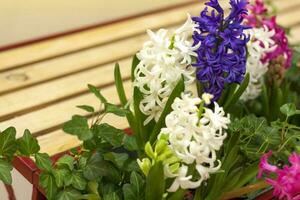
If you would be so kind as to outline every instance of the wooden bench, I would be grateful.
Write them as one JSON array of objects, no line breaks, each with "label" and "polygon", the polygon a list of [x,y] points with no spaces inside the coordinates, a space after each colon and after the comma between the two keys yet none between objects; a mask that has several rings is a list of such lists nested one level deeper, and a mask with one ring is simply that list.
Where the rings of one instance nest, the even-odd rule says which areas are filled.
[{"label": "wooden bench", "polygon": [[[19,138],[28,127],[41,144],[41,150],[55,156],[81,144],[76,137],[64,133],[61,129],[63,123],[70,119],[73,114],[86,114],[75,107],[82,104],[97,105],[97,99],[87,91],[87,82],[100,88],[109,101],[117,104],[118,100],[114,84],[113,73],[114,63],[119,61],[124,79],[124,84],[127,94],[131,93],[130,76],[130,68],[131,58],[141,47],[146,38],[145,29],[172,28],[181,25],[186,18],[186,12],[196,15],[203,9],[204,5],[198,1],[189,1],[169,8],[128,18],[55,36],[24,45],[2,50],[0,54],[0,131],[12,125],[17,129]],[[300,43],[300,0],[272,0],[279,9],[278,22],[283,26],[291,28],[290,40],[293,44]],[[36,169],[34,165],[29,159],[17,158],[14,162],[15,168],[21,172],[23,176],[34,185],[33,199],[37,199],[39,193],[37,187]],[[128,126],[126,120],[109,114],[104,120],[119,128],[124,128]],[[227,7],[226,0],[220,1]]]}]

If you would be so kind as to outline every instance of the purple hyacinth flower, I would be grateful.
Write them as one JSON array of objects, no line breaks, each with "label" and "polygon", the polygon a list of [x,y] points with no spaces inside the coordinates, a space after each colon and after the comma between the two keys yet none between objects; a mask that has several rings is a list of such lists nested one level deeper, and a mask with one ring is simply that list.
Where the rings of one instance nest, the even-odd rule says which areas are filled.
[{"label": "purple hyacinth flower", "polygon": [[[231,11],[225,19],[224,15],[224,11],[217,0],[211,0],[206,3],[207,7],[199,14],[201,16],[193,17],[193,21],[198,25],[198,30],[193,35],[195,45],[200,43],[200,45],[196,52],[198,56],[195,64],[194,65],[197,69],[197,80],[203,85],[204,91],[214,95],[214,100],[217,100],[221,95],[226,84],[236,83],[240,83],[243,81],[246,70],[246,59],[247,55],[246,50],[246,45],[249,40],[249,36],[245,35],[244,30],[250,27],[243,25],[244,16],[247,15],[247,11],[246,7],[249,1],[245,0],[230,0]],[[213,8],[209,11],[208,7]]]}]

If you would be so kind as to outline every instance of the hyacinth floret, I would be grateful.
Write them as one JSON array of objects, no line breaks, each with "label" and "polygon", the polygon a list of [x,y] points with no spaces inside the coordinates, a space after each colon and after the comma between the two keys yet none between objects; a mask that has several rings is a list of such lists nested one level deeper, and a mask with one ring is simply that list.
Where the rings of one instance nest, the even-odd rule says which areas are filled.
[{"label": "hyacinth floret", "polygon": [[[235,83],[240,83],[243,81],[246,70],[246,45],[250,38],[243,32],[250,27],[243,24],[244,17],[247,13],[246,4],[247,6],[247,0],[230,0],[231,10],[229,15],[225,18],[224,15],[224,11],[217,0],[211,0],[205,4],[208,6],[201,12],[199,16],[192,18],[197,25],[198,30],[193,33],[194,45],[201,45],[196,49],[197,57],[197,61],[194,65],[197,69],[197,79],[204,86],[204,91],[214,95],[214,100],[217,100],[220,96],[226,84]],[[211,12],[208,7],[212,8]]]},{"label": "hyacinth floret", "polygon": [[257,98],[260,94],[262,90],[262,86],[264,81],[264,76],[268,70],[269,62],[262,62],[263,58],[265,57],[267,53],[274,51],[276,47],[275,42],[272,38],[276,32],[273,30],[269,30],[267,26],[260,28],[255,28],[247,30],[247,31],[250,36],[250,40],[247,44],[248,56],[246,64],[246,69],[250,76],[250,80],[248,86],[243,94],[242,93],[241,100],[246,101],[251,100]]},{"label": "hyacinth floret", "polygon": [[198,55],[193,51],[199,46],[194,46],[191,36],[195,29],[196,25],[191,18],[189,14],[187,20],[178,30],[170,31],[165,29],[161,29],[156,32],[149,30],[147,32],[151,40],[145,42],[142,49],[137,54],[137,56],[140,61],[134,72],[135,77],[134,84],[143,94],[143,98],[139,106],[142,113],[148,116],[144,122],[144,126],[153,120],[157,122],[163,110],[167,100],[174,88],[183,75],[185,86],[191,85],[191,84],[195,79],[194,75],[195,69],[191,66],[192,62],[192,58]]},{"label": "hyacinth floret", "polygon": [[268,13],[268,10],[265,5],[263,0],[255,0],[254,4],[248,6],[249,12],[250,10],[249,15],[245,16],[246,20],[246,24],[251,26],[252,27],[260,27],[265,26],[270,30],[274,31],[275,33],[272,38],[275,42],[276,48],[275,47],[273,51],[267,53],[263,59],[262,61],[266,63],[267,62],[278,59],[279,58],[283,59],[282,66],[286,69],[290,67],[291,66],[292,58],[292,50],[289,46],[288,39],[286,35],[285,30],[280,26],[278,24],[276,20],[276,16],[272,16],[270,17]]},{"label": "hyacinth floret", "polygon": [[[214,101],[214,109],[207,108],[206,105],[211,103],[212,95],[204,93],[201,98],[197,97],[194,98],[189,94],[182,93],[181,98],[177,97],[172,105],[172,111],[165,119],[166,127],[161,129],[158,139],[163,137],[168,139],[169,147],[180,161],[176,171],[171,172],[168,165],[165,165],[165,177],[170,178],[175,178],[172,184],[168,190],[170,192],[174,192],[178,190],[178,188],[187,189],[191,189],[199,187],[203,181],[207,180],[212,173],[216,173],[221,168],[221,162],[217,157],[217,152],[222,146],[227,134],[225,130],[230,122],[230,118],[218,104]],[[195,173],[188,173],[190,168],[195,168]]]},{"label": "hyacinth floret", "polygon": [[266,180],[267,183],[273,186],[274,190],[273,194],[280,199],[295,200],[300,200],[300,180],[299,182],[300,176],[300,155],[294,152],[294,153],[289,156],[289,159],[290,165],[284,165],[282,169],[274,165],[268,163],[268,160],[272,153],[271,151],[266,154],[262,156],[260,161],[258,178],[262,177],[263,173],[268,175],[272,173],[276,175],[276,178],[267,177]]}]

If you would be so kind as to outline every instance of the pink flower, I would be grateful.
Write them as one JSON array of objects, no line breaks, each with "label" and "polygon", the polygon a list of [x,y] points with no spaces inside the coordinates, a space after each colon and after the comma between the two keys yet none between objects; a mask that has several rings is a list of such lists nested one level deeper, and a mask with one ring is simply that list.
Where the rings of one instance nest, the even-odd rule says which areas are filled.
[{"label": "pink flower", "polygon": [[272,154],[271,150],[270,152],[262,156],[260,161],[258,178],[259,178],[265,173],[267,174],[272,173],[276,175],[276,178],[269,178],[271,177],[266,178],[266,182],[272,186],[273,186],[274,190],[273,194],[279,198],[279,199],[283,199],[285,198],[288,200],[300,200],[300,157],[297,153],[293,153],[289,158],[289,161],[291,165],[286,165],[281,169],[276,166],[272,165],[267,162],[268,159]]},{"label": "pink flower", "polygon": [[254,5],[250,5],[248,6],[249,10],[250,10],[249,15],[244,17],[247,19],[247,24],[253,27],[261,27],[266,26],[268,27],[270,31],[274,30],[275,34],[272,38],[275,42],[276,48],[271,52],[266,54],[266,55],[262,60],[264,63],[276,60],[282,64],[285,69],[289,68],[291,66],[292,56],[292,51],[289,47],[288,44],[288,40],[285,33],[285,30],[277,24],[275,16],[269,17],[267,14],[268,11],[264,4],[263,0],[256,0]]},{"label": "pink flower", "polygon": [[277,46],[273,52],[267,53],[265,59],[264,57],[264,61],[270,61],[276,59],[283,54],[284,62],[283,64],[285,68],[289,68],[291,66],[292,56],[292,51],[289,47],[288,40],[285,33],[284,29],[279,26],[276,22],[276,17],[274,16],[272,17],[263,19],[263,24],[267,26],[270,29],[268,30],[273,30],[275,31],[275,35],[272,38]]}]

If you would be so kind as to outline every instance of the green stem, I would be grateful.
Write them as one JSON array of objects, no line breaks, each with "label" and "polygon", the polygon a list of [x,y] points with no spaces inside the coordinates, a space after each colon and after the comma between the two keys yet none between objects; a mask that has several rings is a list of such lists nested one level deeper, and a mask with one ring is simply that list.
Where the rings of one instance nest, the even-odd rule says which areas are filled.
[{"label": "green stem", "polygon": [[201,191],[201,187],[200,187],[196,189],[194,197],[194,200],[202,200]]}]

